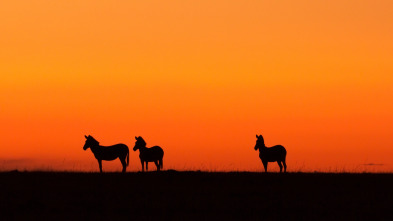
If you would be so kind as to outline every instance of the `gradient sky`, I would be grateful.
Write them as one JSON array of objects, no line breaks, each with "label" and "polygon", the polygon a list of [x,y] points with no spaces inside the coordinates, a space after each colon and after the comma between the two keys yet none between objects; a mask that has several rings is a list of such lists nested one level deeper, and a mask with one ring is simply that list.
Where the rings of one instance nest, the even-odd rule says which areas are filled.
[{"label": "gradient sky", "polygon": [[[85,134],[94,136],[103,146],[122,142],[133,148],[135,135],[144,137],[148,146],[159,145],[165,150],[164,168],[182,170],[237,170],[260,171],[263,167],[254,148],[257,134],[263,134],[267,146],[282,144],[287,148],[288,171],[393,171],[393,1],[367,1],[351,0],[329,1],[199,1],[117,1],[21,0],[1,2],[0,10],[0,170],[17,169],[81,170],[98,172],[98,166],[91,152],[82,150]],[[131,152],[130,171],[140,170],[139,153]],[[104,170],[121,171],[120,162],[104,162]],[[270,163],[269,170],[277,171],[278,165]]]}]

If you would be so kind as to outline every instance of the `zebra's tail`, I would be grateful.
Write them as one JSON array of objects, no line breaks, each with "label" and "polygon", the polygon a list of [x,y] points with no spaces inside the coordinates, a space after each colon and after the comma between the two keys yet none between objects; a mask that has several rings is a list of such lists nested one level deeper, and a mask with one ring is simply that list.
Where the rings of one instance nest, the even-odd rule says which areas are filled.
[{"label": "zebra's tail", "polygon": [[129,151],[127,147],[127,161],[126,166],[129,166]]}]

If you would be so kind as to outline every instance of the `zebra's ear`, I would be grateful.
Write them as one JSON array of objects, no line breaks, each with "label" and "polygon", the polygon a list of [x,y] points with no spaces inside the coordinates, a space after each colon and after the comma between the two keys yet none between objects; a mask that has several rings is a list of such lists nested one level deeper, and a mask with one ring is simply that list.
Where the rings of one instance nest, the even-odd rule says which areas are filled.
[{"label": "zebra's ear", "polygon": [[88,138],[85,134],[85,138],[87,139]]},{"label": "zebra's ear", "polygon": [[138,139],[135,135],[135,139],[137,140]]},{"label": "zebra's ear", "polygon": [[259,138],[258,134],[257,136],[256,134],[256,138]]}]

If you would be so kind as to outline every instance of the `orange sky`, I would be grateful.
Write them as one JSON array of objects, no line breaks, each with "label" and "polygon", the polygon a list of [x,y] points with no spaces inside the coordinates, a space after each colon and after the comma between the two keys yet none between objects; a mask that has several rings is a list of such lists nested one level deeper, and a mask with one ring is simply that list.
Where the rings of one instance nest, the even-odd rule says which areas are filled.
[{"label": "orange sky", "polygon": [[[19,169],[80,170],[99,171],[92,152],[82,150],[85,134],[91,134],[104,145],[124,143],[133,148],[135,135],[144,137],[148,146],[159,145],[165,149],[164,169],[238,170],[259,171],[263,169],[255,149],[255,134],[263,134],[267,145],[283,144],[287,149],[288,171],[393,171],[393,28],[393,1],[276,1],[148,1],[83,1],[49,0],[3,2],[0,11],[0,170]],[[138,153],[131,152],[130,171],[139,170]],[[104,170],[120,171],[120,162],[104,162]],[[269,163],[269,170],[277,171],[278,165]],[[370,164],[384,164],[380,166],[364,166]]]}]

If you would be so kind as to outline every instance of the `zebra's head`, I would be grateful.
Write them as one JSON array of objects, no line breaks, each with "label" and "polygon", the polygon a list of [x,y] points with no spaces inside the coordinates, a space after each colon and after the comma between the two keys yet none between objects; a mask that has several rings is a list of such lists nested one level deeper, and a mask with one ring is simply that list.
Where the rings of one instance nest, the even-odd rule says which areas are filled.
[{"label": "zebra's head", "polygon": [[142,137],[140,135],[139,137],[135,137],[136,140],[135,145],[133,149],[135,151],[139,149],[144,148],[146,147],[146,143]]},{"label": "zebra's head", "polygon": [[256,135],[257,141],[256,140],[256,144],[254,148],[256,150],[257,150],[262,147],[265,147],[264,139],[263,139],[262,135]]},{"label": "zebra's head", "polygon": [[89,148],[90,147],[98,146],[99,144],[100,143],[91,136],[92,135],[87,136],[85,135],[86,140],[85,143],[84,147],[82,148],[85,150]]}]

